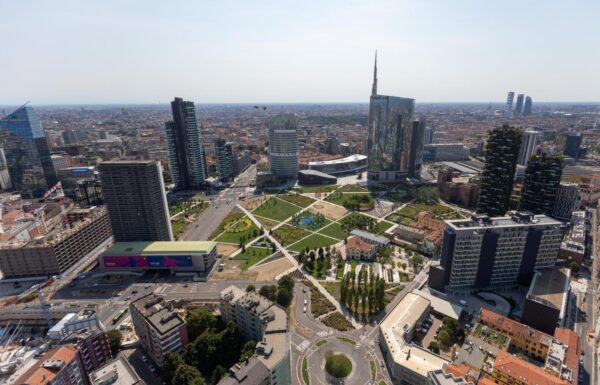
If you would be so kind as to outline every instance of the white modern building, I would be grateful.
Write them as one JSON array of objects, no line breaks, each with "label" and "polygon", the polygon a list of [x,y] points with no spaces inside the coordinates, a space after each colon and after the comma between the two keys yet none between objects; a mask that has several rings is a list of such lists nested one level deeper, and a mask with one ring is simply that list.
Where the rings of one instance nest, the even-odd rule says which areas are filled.
[{"label": "white modern building", "polygon": [[296,119],[294,115],[290,114],[281,114],[272,118],[269,123],[269,158],[271,171],[277,178],[296,178],[299,168],[299,145]]},{"label": "white modern building", "polygon": [[577,210],[581,204],[581,197],[579,191],[578,185],[574,183],[561,183],[557,194],[553,214],[555,218],[567,221],[571,219],[574,210]]},{"label": "white modern building", "polygon": [[557,259],[565,228],[564,223],[543,215],[534,215],[523,212],[514,212],[512,216],[500,217],[490,217],[483,215],[473,215],[470,219],[450,220],[445,221],[444,239],[442,247],[441,264],[430,269],[429,286],[439,291],[459,289],[474,289],[490,287],[507,288],[519,284],[529,285],[535,270],[554,267]]},{"label": "white modern building", "polygon": [[522,133],[520,149],[518,159],[518,164],[526,166],[528,161],[535,151],[536,150],[540,135],[540,132],[531,130],[528,130]]},{"label": "white modern building", "polygon": [[325,161],[317,161],[309,162],[309,169],[319,171],[327,174],[336,176],[341,175],[347,175],[358,174],[367,170],[367,156],[358,154],[355,154],[350,156],[338,159]]}]

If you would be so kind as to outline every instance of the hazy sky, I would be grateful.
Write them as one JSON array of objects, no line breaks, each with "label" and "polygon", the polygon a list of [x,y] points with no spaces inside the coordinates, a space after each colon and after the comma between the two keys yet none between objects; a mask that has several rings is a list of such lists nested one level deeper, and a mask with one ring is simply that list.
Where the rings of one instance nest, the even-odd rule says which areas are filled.
[{"label": "hazy sky", "polygon": [[306,1],[215,0],[211,1],[133,0],[0,0],[0,104],[17,104],[30,100],[34,104],[87,103],[147,103],[166,102],[176,96],[199,102],[367,102],[370,93],[374,50],[379,49],[379,93],[415,98],[419,101],[501,101],[509,90],[531,95],[535,101],[600,101],[600,1],[507,0],[495,1],[484,0]]}]

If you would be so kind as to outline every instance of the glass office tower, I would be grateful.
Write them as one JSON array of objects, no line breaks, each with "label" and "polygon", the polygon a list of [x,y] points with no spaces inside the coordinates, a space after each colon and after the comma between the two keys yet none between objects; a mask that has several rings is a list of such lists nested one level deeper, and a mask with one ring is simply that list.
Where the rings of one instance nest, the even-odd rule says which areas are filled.
[{"label": "glass office tower", "polygon": [[0,119],[0,147],[4,149],[7,165],[12,183],[15,189],[19,190],[24,198],[42,197],[46,190],[57,182],[57,176],[50,155],[50,150],[41,123],[31,107],[24,106]]}]

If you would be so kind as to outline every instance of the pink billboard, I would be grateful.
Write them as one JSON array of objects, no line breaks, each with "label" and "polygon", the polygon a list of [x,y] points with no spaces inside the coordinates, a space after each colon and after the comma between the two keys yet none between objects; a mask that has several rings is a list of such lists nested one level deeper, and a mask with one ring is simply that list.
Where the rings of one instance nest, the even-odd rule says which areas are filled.
[{"label": "pink billboard", "polygon": [[186,267],[192,267],[192,256],[104,256],[103,258],[104,266],[112,268],[163,268]]}]

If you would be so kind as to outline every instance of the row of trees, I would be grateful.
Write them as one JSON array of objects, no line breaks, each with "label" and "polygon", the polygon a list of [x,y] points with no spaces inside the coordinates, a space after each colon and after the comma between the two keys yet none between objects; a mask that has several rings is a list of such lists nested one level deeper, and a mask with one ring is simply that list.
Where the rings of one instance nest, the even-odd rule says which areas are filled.
[{"label": "row of trees", "polygon": [[340,291],[340,303],[350,309],[357,313],[361,313],[364,315],[373,314],[382,310],[385,306],[385,283],[383,279],[371,273],[367,273],[366,269],[361,269],[358,274],[353,271],[346,275],[342,281]]},{"label": "row of trees", "polygon": [[[331,267],[332,260],[334,256],[334,247],[329,247],[325,248],[321,247],[318,249],[309,251],[308,248],[299,252],[298,259],[312,275],[313,271],[318,279],[323,277]],[[342,258],[340,251],[335,251],[335,257],[338,261]]]},{"label": "row of trees", "polygon": [[177,203],[173,206],[169,207],[169,211],[170,215],[173,215],[183,211],[183,212],[187,213],[192,212],[198,208],[196,206],[202,207],[206,203],[200,199],[191,199]]}]

